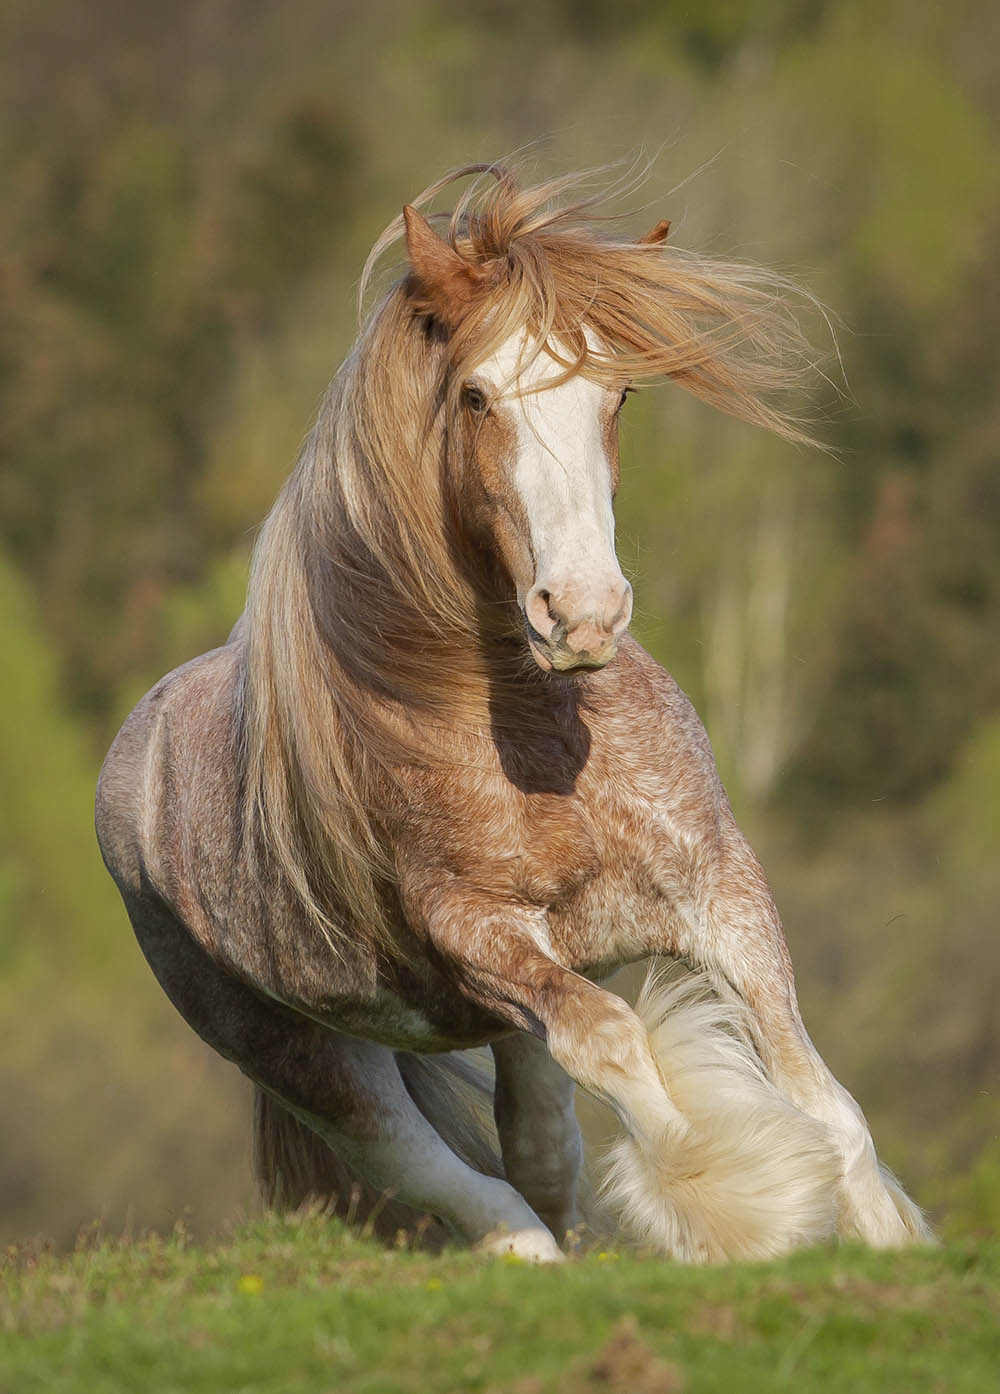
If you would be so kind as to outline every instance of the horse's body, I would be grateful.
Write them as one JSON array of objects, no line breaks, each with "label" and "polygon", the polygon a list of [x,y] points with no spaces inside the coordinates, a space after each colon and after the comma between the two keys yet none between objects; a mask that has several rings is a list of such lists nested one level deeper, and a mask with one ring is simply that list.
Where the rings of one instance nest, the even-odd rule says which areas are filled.
[{"label": "horse's body", "polygon": [[[749,340],[747,286],[708,284],[706,264],[678,264],[662,294],[674,316],[650,346],[650,307],[631,323],[610,269],[588,271],[602,245],[581,232],[556,233],[538,194],[519,194],[505,177],[483,207],[455,218],[450,248],[408,209],[409,277],[392,291],[339,376],[297,470],[262,535],[246,614],[228,644],[165,677],[127,720],[105,764],[98,796],[99,840],[151,967],[189,1024],[258,1085],[260,1163],[274,1195],[331,1194],[355,1174],[480,1241],[546,1259],[573,1223],[580,1142],[572,1107],[573,1080],[610,1103],[626,1127],[611,1185],[633,1231],[684,1258],[769,1254],[838,1230],[882,1244],[922,1235],[920,1214],[879,1167],[861,1112],[818,1057],[801,1024],[781,927],[763,873],[734,822],[701,723],[673,680],[626,635],[631,593],[614,560],[611,515],[621,388],[638,371],[666,373],[744,415],[783,428],[732,348]],[[596,983],[614,967],[665,954],[699,965],[731,1012],[671,989],[675,1015],[658,1028]],[[501,1168],[465,1113],[474,1084],[449,1052],[492,1045]],[[632,275],[659,275],[659,240],[615,250]],[[718,316],[731,342],[691,332],[698,315]]]}]

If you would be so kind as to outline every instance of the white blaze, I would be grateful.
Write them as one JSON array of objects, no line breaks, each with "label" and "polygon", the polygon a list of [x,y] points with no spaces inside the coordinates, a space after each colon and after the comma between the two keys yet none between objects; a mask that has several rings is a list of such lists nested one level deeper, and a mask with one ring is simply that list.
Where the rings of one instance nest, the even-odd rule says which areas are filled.
[{"label": "white blaze", "polygon": [[[513,484],[525,510],[535,565],[534,583],[556,593],[571,591],[585,609],[590,599],[602,605],[608,588],[625,585],[614,549],[614,523],[610,469],[601,423],[608,410],[608,390],[578,374],[558,384],[562,369],[543,351],[521,369],[529,344],[517,335],[478,369],[497,391],[504,408],[514,413],[517,439]],[[518,593],[523,606],[526,595]]]}]

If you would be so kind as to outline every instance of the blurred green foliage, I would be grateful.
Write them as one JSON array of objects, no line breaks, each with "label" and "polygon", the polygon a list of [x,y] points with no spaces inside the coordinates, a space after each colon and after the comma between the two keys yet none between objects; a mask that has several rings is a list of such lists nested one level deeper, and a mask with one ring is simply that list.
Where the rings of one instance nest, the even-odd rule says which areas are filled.
[{"label": "blurred green foliage", "polygon": [[188,0],[172,5],[11,1],[0,14],[0,679],[2,683],[0,846],[0,1101],[11,1124],[0,1174],[0,1227],[68,1233],[92,1213],[163,1223],[189,1203],[202,1225],[249,1201],[242,1098],[228,1075],[175,1021],[141,962],[93,844],[88,807],[98,762],[124,712],[164,670],[223,640],[239,612],[252,531],[285,475],[325,382],[353,339],[353,291],[367,247],[403,202],[449,166],[517,150],[541,173],[600,163],[643,147],[656,155],[634,229],[670,215],[677,242],[790,267],[834,310],[847,390],[823,320],[814,325],[823,371],[812,407],[832,454],[807,457],[716,417],[674,390],[639,395],[627,408],[619,550],[637,585],[636,631],[688,689],[705,718],[738,812],[759,846],[787,920],[807,1018],[824,1054],[864,1102],[889,1159],[954,1226],[995,1231],[1000,1200],[1000,950],[995,929],[1000,890],[1000,473],[997,91],[998,11],[985,3],[706,0],[699,6],[632,0],[505,6],[490,0],[305,1],[295,8]]}]

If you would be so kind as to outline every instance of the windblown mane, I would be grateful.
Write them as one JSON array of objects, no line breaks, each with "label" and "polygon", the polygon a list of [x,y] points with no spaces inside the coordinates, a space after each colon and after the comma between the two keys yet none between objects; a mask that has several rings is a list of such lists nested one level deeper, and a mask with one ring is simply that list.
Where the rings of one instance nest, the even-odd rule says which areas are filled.
[{"label": "windblown mane", "polygon": [[[400,277],[364,324],[357,343],[336,376],[296,465],[262,530],[252,565],[247,606],[244,687],[247,808],[261,864],[276,864],[335,949],[350,928],[380,937],[390,933],[386,894],[394,872],[379,821],[394,763],[427,756],[414,731],[443,720],[488,732],[483,613],[494,615],[497,635],[517,628],[514,603],[485,608],[461,556],[461,527],[445,484],[449,426],[464,376],[522,328],[566,369],[607,383],[672,381],[716,407],[796,442],[809,435],[779,400],[811,375],[811,354],[794,314],[795,286],[764,269],[626,238],[596,200],[576,198],[589,176],[578,175],[520,190],[506,168],[474,166],[451,173],[413,201],[419,208],[457,178],[485,173],[440,220],[452,248],[483,273],[488,290],[447,336],[431,323],[410,279]],[[399,217],[378,238],[364,270],[362,296],[379,258],[403,233]]]}]

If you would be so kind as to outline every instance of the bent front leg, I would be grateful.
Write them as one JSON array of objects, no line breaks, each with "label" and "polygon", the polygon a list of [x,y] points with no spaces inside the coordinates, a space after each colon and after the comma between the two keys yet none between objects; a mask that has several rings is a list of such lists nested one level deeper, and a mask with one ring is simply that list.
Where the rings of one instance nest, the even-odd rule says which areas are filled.
[{"label": "bent front leg", "polygon": [[[771,1147],[789,1145],[776,1135],[787,1130],[792,1110],[785,1101],[775,1126],[762,1130],[752,1102],[761,1094],[757,1065],[733,1069],[733,1038],[722,1029],[703,1034],[704,1013],[695,1007],[682,1013],[674,1059],[654,1054],[649,1028],[626,1002],[556,962],[549,949],[544,916],[537,910],[494,900],[453,885],[447,893],[436,892],[423,906],[432,946],[446,963],[450,976],[470,998],[508,1023],[534,1034],[568,1075],[611,1106],[627,1131],[611,1153],[606,1192],[632,1236],[686,1261],[769,1257],[828,1236],[834,1224],[832,1148],[810,1120],[804,1145],[800,1126],[794,1155],[776,1182]],[[708,1118],[703,1096],[712,1093],[717,1073],[722,1080],[723,1119]]]},{"label": "bent front leg", "polygon": [[[557,962],[549,949],[545,912],[491,897],[474,888],[455,883],[445,889],[436,883],[423,896],[408,887],[408,910],[413,923],[423,926],[431,949],[442,961],[451,980],[470,999],[517,1030],[536,1037],[553,1061],[576,1083],[608,1103],[629,1132],[656,1139],[671,1130],[682,1136],[688,1126],[666,1091],[653,1058],[646,1029],[628,1003]],[[510,1046],[512,1052],[531,1048]]]},{"label": "bent front leg", "polygon": [[[828,1236],[834,1224],[835,1158],[822,1130],[783,1101],[765,1129],[754,1104],[769,1090],[749,1049],[735,1052],[733,1035],[706,1021],[704,1010],[692,1002],[681,1012],[675,1050],[654,1056],[649,1028],[628,1004],[554,960],[542,912],[494,899],[454,884],[445,891],[432,891],[422,905],[424,927],[454,982],[483,1008],[545,1042],[553,1059],[582,1086],[606,1101],[616,1111],[628,1134],[613,1151],[607,1191],[633,1235],[685,1261],[767,1257]],[[711,1118],[703,1096],[719,1093],[722,1118]],[[774,1176],[773,1147],[788,1154],[778,1179]],[[791,1147],[780,1134],[795,1134]]]},{"label": "bent front leg", "polygon": [[576,1184],[582,1162],[582,1142],[573,1104],[574,1082],[562,1067],[554,1061],[543,1041],[532,1034],[519,1032],[493,1045],[496,1074],[494,1111],[507,1179],[511,1182],[561,1243],[576,1226]]}]

